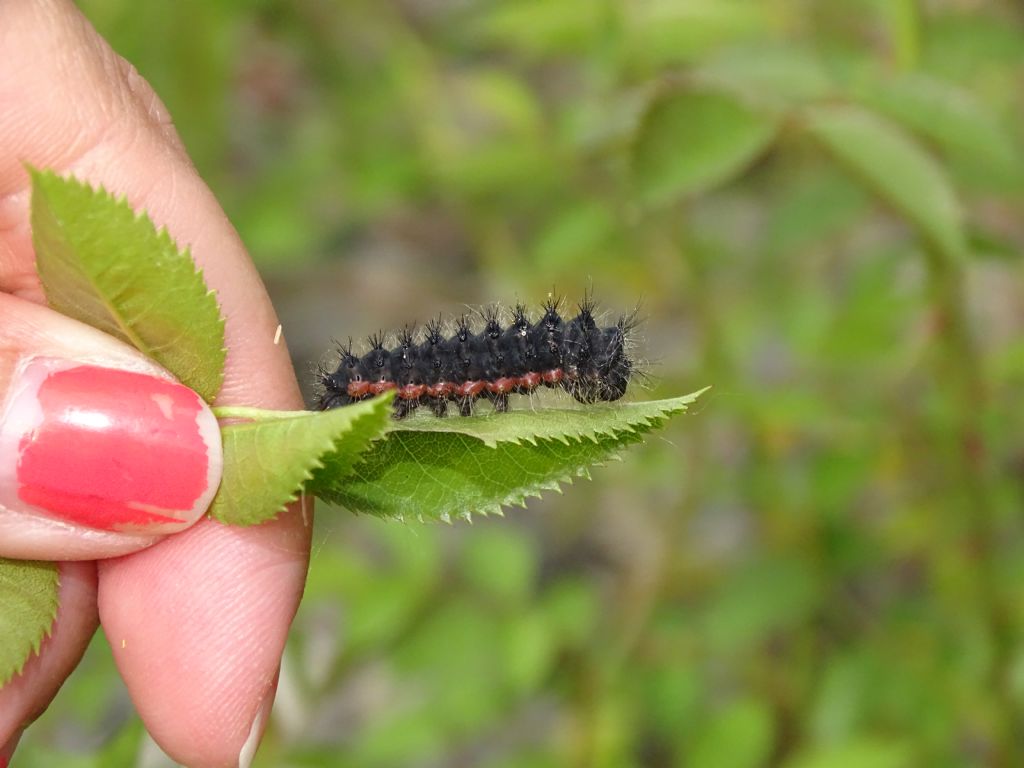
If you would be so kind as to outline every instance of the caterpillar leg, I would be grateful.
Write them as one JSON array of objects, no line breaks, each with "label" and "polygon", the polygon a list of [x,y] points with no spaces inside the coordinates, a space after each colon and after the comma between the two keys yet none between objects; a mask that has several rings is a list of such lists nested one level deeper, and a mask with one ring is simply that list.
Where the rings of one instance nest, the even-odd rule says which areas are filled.
[{"label": "caterpillar leg", "polygon": [[398,420],[403,419],[414,413],[419,404],[419,400],[396,398],[393,403],[393,417]]},{"label": "caterpillar leg", "polygon": [[346,394],[337,392],[327,391],[321,397],[317,405],[317,410],[327,410],[350,404],[354,400]]}]

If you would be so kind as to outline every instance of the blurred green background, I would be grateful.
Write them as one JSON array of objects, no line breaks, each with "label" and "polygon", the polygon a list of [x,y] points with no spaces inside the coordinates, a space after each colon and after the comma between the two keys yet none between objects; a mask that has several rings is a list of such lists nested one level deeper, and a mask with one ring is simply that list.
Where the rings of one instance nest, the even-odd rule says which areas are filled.
[{"label": "blurred green background", "polygon": [[[405,526],[321,508],[307,592],[284,661],[279,698],[258,766],[555,768],[684,767],[874,768],[1024,765],[1024,334],[1024,7],[1012,0],[221,0],[81,0],[85,14],[166,100],[185,143],[261,267],[304,381],[335,337],[356,336],[488,301],[541,301],[554,286],[576,300],[590,287],[608,310],[627,310],[642,298],[650,388],[635,397],[670,396],[714,385],[695,410],[594,478],[501,518],[456,525]],[[23,741],[18,766],[165,765],[143,733],[100,637],[54,704]]]}]

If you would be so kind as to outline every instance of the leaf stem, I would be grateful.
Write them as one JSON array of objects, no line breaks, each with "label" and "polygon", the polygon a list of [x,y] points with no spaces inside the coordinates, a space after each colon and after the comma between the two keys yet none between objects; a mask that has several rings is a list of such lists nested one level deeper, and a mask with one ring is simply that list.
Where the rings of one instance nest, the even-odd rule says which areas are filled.
[{"label": "leaf stem", "polygon": [[214,406],[211,410],[218,419],[243,419],[251,421],[269,421],[308,416],[312,412],[307,410],[283,411],[241,406]]},{"label": "leaf stem", "polygon": [[967,536],[957,536],[964,558],[976,565],[976,589],[989,625],[994,651],[990,674],[993,694],[1003,715],[999,739],[1003,764],[1017,764],[1020,756],[1013,737],[1014,723],[1019,714],[1010,689],[1013,642],[1011,618],[1012,611],[1002,590],[996,560],[1000,551],[996,494],[993,484],[990,449],[983,421],[988,399],[988,386],[967,315],[963,293],[964,269],[937,249],[930,248],[927,261],[933,305],[937,320],[936,375],[956,415],[956,420],[952,425],[954,476],[965,492],[970,511],[965,520],[956,520],[954,530]]}]

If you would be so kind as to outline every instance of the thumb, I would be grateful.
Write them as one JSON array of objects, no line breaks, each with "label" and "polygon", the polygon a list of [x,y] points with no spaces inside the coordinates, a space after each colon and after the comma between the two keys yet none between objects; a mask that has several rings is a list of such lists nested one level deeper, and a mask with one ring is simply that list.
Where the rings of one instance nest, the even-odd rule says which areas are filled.
[{"label": "thumb", "polygon": [[93,559],[128,553],[148,546],[163,536],[189,527],[206,511],[219,484],[222,462],[220,435],[216,418],[200,397],[135,350],[106,335],[34,303],[0,293],[0,556],[54,560]]}]

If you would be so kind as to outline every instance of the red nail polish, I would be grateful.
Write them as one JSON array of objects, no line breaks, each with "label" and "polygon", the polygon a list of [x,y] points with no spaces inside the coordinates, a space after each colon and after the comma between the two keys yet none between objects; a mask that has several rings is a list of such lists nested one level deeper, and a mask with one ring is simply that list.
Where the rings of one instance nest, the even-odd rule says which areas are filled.
[{"label": "red nail polish", "polygon": [[[24,511],[34,511],[94,529],[159,533],[183,529],[205,511],[219,484],[222,459],[219,430],[215,417],[198,395],[182,385],[152,375],[45,358],[32,359],[16,377],[0,428],[0,505]],[[13,463],[13,478],[4,475]]]}]

